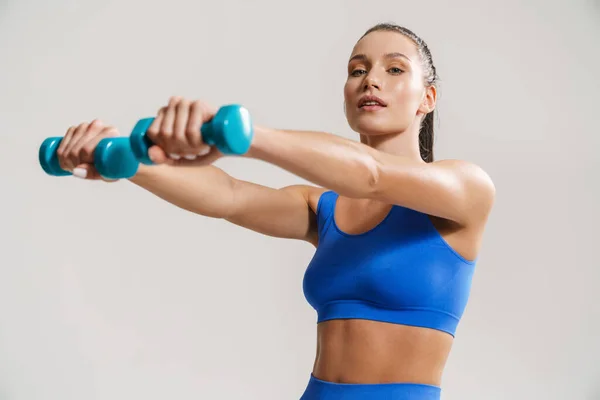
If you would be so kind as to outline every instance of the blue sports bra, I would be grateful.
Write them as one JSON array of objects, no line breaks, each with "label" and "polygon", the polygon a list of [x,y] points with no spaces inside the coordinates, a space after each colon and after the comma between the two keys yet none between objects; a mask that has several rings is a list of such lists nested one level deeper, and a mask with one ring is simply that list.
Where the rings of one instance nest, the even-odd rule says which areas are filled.
[{"label": "blue sports bra", "polygon": [[338,195],[331,190],[322,194],[319,200],[317,210],[319,241],[317,249],[304,274],[303,285],[304,296],[317,313],[317,323],[333,319],[366,319],[435,329],[454,335],[468,301],[476,260],[468,261],[451,248],[436,229],[428,215],[395,204],[381,223],[369,231],[358,234],[348,234],[337,226],[334,217],[335,206]]}]

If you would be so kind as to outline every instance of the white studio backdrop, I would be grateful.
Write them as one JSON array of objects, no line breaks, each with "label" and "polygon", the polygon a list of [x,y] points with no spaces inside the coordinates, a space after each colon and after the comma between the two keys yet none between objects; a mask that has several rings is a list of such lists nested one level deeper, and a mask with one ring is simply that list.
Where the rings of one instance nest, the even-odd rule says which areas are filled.
[{"label": "white studio backdrop", "polygon": [[[283,128],[322,130],[357,139],[344,120],[342,89],[347,59],[356,40],[374,23],[392,21],[406,26],[427,40],[441,78],[436,131],[436,158],[463,158],[482,165],[496,183],[498,196],[486,233],[471,297],[444,376],[443,400],[600,400],[598,205],[600,132],[597,122],[600,61],[600,6],[594,1],[412,1],[246,1],[18,1],[0,1],[0,170],[2,179],[0,293],[0,400],[242,399],[297,399],[308,381],[315,353],[316,317],[302,296],[301,279],[313,250],[307,244],[266,237],[235,226],[178,209],[127,182],[109,184],[45,176],[37,162],[38,145],[48,136],[63,136],[68,126],[98,118],[117,126],[125,136],[139,118],[151,116],[174,95],[203,99],[213,104],[242,103],[260,124]],[[235,177],[277,187],[302,182],[299,178],[265,163],[230,158],[216,163]]]}]

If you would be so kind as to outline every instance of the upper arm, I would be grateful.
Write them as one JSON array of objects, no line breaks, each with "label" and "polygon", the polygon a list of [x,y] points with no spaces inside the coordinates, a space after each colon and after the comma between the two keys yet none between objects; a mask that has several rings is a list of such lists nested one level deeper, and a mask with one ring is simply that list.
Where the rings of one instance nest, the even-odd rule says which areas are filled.
[{"label": "upper arm", "polygon": [[464,226],[479,225],[487,219],[495,199],[495,187],[488,174],[475,164],[459,160],[442,160],[430,163],[405,163],[394,165],[392,160],[379,169],[378,176],[374,185],[375,197],[413,209],[431,215],[449,220]]},{"label": "upper arm", "polygon": [[227,221],[263,234],[276,237],[302,240],[307,241],[316,245],[317,235],[316,205],[318,201],[318,196],[324,189],[307,185],[292,185],[277,189],[241,180],[234,180],[232,206],[229,214],[225,217]]}]

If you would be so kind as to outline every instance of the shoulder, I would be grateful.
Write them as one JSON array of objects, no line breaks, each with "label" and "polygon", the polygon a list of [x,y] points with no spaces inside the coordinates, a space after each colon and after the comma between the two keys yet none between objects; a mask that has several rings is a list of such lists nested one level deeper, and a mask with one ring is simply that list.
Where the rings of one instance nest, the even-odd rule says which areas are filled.
[{"label": "shoulder", "polygon": [[467,198],[473,211],[480,211],[476,213],[483,217],[487,217],[495,201],[496,193],[496,187],[490,175],[480,166],[475,163],[469,161],[457,159],[446,159],[432,162],[431,165],[436,169],[447,174],[449,184],[454,185],[456,192],[460,193]]}]

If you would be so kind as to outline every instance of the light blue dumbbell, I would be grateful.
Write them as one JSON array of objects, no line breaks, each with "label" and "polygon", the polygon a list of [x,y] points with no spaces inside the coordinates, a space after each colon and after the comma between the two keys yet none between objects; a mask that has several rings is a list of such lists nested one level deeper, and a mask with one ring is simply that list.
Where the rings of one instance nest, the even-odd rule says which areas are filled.
[{"label": "light blue dumbbell", "polygon": [[[204,143],[215,147],[224,154],[231,155],[240,155],[247,152],[251,144],[253,136],[253,124],[249,113],[247,109],[239,105],[234,104],[221,107],[210,121],[201,126],[202,139]],[[148,155],[148,150],[153,144],[147,136],[146,132],[154,120],[154,118],[146,118],[138,121],[131,133],[130,138],[130,146],[137,159],[142,163],[149,165],[153,164]]]},{"label": "light blue dumbbell", "polygon": [[[153,164],[148,155],[148,150],[153,145],[145,134],[155,118],[146,118],[138,121],[129,137],[118,137],[101,139],[94,152],[94,164],[99,173],[107,179],[126,179],[134,176],[137,171],[140,162],[149,165]],[[203,141],[210,146],[214,146],[225,154],[234,155],[241,155],[248,151],[253,137],[253,126],[249,112],[244,107],[237,105],[228,105],[220,108],[212,120],[202,125],[201,130]],[[67,176],[72,174],[60,167],[56,153],[62,137],[52,137],[46,139],[39,148],[39,162],[45,172],[53,176]]]},{"label": "light blue dumbbell", "polygon": [[[98,144],[94,152],[94,165],[100,175],[108,179],[115,179],[128,178],[134,176],[139,166],[139,162],[131,150],[129,137],[103,138]],[[69,176],[73,174],[69,171],[63,170],[59,164],[56,152],[63,138],[64,137],[51,137],[44,140],[39,149],[39,162],[43,170],[48,174],[54,176]]]}]

